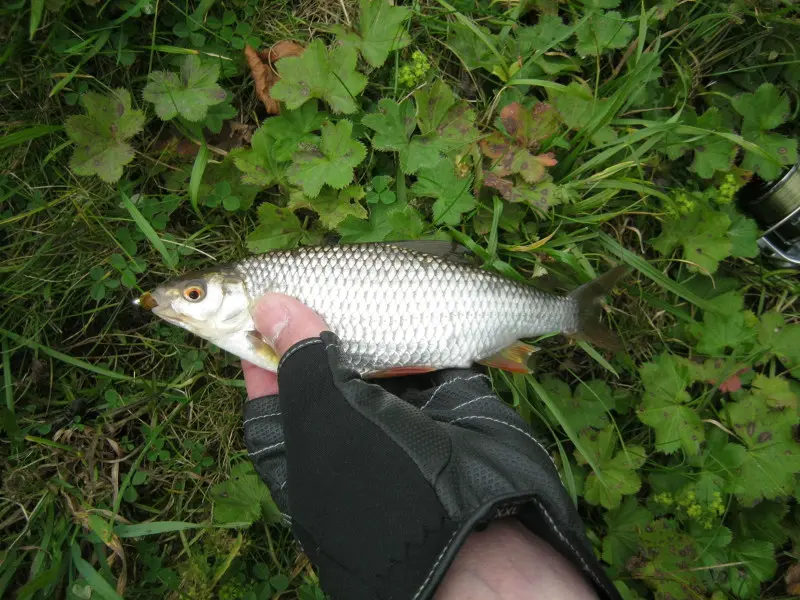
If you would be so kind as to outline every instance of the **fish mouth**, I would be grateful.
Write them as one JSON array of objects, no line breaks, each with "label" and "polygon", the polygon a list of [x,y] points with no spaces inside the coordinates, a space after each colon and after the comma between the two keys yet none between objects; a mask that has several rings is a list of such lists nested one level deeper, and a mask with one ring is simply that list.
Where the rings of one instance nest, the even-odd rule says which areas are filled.
[{"label": "fish mouth", "polygon": [[151,311],[159,306],[157,301],[155,297],[149,292],[144,292],[138,299],[134,300],[134,304],[146,310]]}]

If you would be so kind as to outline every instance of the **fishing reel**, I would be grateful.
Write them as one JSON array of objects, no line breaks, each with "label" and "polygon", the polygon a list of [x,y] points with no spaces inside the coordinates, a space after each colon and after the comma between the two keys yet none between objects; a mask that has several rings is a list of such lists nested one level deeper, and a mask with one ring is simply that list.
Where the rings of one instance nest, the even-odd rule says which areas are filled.
[{"label": "fishing reel", "polygon": [[782,267],[800,269],[800,161],[774,181],[765,181],[756,176],[739,191],[740,206],[756,220],[765,232],[757,242],[763,256]]}]

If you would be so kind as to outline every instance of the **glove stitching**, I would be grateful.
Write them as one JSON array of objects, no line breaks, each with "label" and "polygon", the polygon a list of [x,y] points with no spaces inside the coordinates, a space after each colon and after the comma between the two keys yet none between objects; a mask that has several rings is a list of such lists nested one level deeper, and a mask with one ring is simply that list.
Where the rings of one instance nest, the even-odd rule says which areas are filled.
[{"label": "glove stitching", "polygon": [[614,596],[600,580],[594,572],[587,564],[582,556],[563,533],[559,529],[556,523],[542,503],[538,499],[534,498],[532,500],[537,506],[545,517],[547,521],[558,536],[572,551],[573,553],[578,559],[584,571],[589,574],[592,579],[600,588],[605,590],[610,593],[613,598]]},{"label": "glove stitching", "polygon": [[288,358],[294,354],[299,350],[305,347],[313,344],[322,343],[322,339],[318,337],[316,338],[312,338],[298,343],[291,347],[287,352],[281,359],[278,365],[277,370],[279,371]]},{"label": "glove stitching", "polygon": [[487,420],[505,425],[521,433],[530,439],[543,451],[554,467],[556,466],[552,458],[541,443],[537,440],[529,433],[518,427],[512,424],[502,420],[486,416],[472,415],[469,416],[461,417],[448,422],[449,424],[453,424],[459,421],[463,421],[471,419],[482,419]]},{"label": "glove stitching", "polygon": [[495,394],[491,394],[478,397],[463,403],[450,410],[454,411],[457,410],[474,402],[485,399],[495,398]]},{"label": "glove stitching", "polygon": [[454,378],[440,385],[436,388],[427,402],[422,406],[420,410],[424,410],[433,400],[438,392],[444,387],[457,381],[464,381],[466,382],[481,377],[485,378],[489,380],[488,376],[484,374],[477,374],[467,378],[459,377]]},{"label": "glove stitching", "polygon": [[254,417],[247,419],[243,422],[243,425],[246,425],[251,422],[270,417],[279,416],[282,414],[278,411],[277,413],[273,413],[265,415],[262,415]]},{"label": "glove stitching", "polygon": [[268,450],[284,445],[284,441],[282,441],[275,444],[265,447],[254,452],[249,453],[250,458],[251,457],[256,456]]},{"label": "glove stitching", "polygon": [[457,528],[453,533],[430,569],[427,576],[411,600],[417,600],[433,576],[433,574],[452,544],[456,536],[460,532]]}]

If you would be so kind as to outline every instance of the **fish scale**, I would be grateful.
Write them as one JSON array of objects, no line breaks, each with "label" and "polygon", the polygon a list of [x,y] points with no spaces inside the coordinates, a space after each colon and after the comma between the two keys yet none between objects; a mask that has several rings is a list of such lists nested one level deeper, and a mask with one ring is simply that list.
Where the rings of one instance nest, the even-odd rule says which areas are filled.
[{"label": "fish scale", "polygon": [[578,329],[578,304],[575,299],[548,294],[472,266],[454,262],[449,259],[388,244],[358,244],[344,246],[310,247],[292,251],[275,252],[246,259],[233,267],[240,274],[251,299],[269,292],[281,293],[297,298],[317,312],[342,341],[343,355],[353,369],[361,373],[377,372],[400,367],[465,367],[477,360],[492,356],[521,338],[553,332],[571,333]]}]

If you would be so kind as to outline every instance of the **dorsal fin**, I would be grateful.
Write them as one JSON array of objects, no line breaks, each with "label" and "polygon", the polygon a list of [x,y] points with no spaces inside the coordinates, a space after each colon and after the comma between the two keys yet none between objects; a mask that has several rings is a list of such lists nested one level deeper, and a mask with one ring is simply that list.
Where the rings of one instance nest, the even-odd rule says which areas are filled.
[{"label": "dorsal fin", "polygon": [[383,243],[407,249],[413,251],[439,257],[456,263],[471,264],[470,254],[467,248],[452,241],[434,240],[410,240],[406,241],[384,242]]}]

